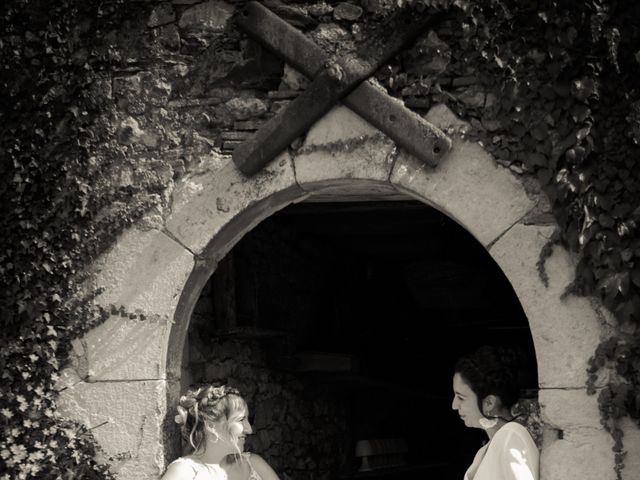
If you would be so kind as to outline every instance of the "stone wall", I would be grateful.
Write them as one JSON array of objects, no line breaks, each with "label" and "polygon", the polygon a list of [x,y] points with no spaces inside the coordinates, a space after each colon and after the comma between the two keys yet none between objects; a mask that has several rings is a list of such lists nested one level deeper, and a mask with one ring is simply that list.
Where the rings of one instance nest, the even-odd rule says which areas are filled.
[{"label": "stone wall", "polygon": [[[227,153],[302,90],[305,81],[298,74],[237,31],[230,16],[242,2],[175,0],[171,2],[105,2],[90,28],[99,32],[111,63],[93,93],[105,110],[96,120],[95,135],[103,141],[95,156],[109,156],[111,167],[96,174],[96,181],[116,184],[128,201],[127,192],[140,189],[157,203],[147,216],[123,234],[114,248],[94,264],[95,285],[104,291],[95,300],[106,308],[124,306],[134,317],[116,313],[75,345],[74,363],[61,374],[59,411],[89,426],[120,478],[156,478],[164,470],[166,455],[163,437],[180,382],[179,361],[171,358],[181,351],[194,299],[222,256],[237,240],[267,215],[312,193],[331,192],[333,187],[402,192],[443,210],[470,231],[485,246],[509,278],[529,318],[539,360],[542,413],[548,429],[542,456],[542,479],[614,479],[610,437],[600,429],[596,397],[585,394],[586,362],[608,330],[608,319],[591,299],[561,296],[573,277],[575,258],[558,248],[547,261],[549,284],[539,280],[537,260],[553,230],[547,205],[540,195],[532,199],[519,179],[523,169],[504,160],[496,162],[478,144],[455,137],[451,157],[433,172],[406,154],[398,155],[394,144],[349,111],[335,109],[306,136],[306,151],[286,153],[255,178],[245,179],[234,168]],[[306,458],[321,459],[295,433],[306,417],[322,423],[330,413],[314,412],[301,384],[291,380],[291,390],[276,392],[286,379],[265,371],[262,352],[246,343],[226,343],[214,357],[190,357],[212,365],[210,375],[221,375],[232,350],[238,370],[227,373],[242,378],[259,377],[254,386],[266,385],[248,393],[259,431],[280,429],[282,443],[252,445],[282,467],[282,454],[292,448],[303,473],[311,470]],[[364,9],[319,2],[313,5],[290,5],[278,12],[334,55],[348,53],[361,31],[355,21],[378,2],[363,2]],[[442,80],[440,87],[468,107],[486,106],[495,101],[475,86],[472,70],[466,78]],[[452,52],[433,35],[423,39],[420,48],[431,61],[414,63],[428,76],[450,60]],[[424,114],[431,106],[427,91],[395,85],[391,92],[406,99],[406,105]],[[282,405],[296,404],[300,410],[281,426],[271,416],[265,402],[274,398]],[[437,107],[430,119],[453,131],[462,124],[455,116]],[[363,140],[355,151],[338,152],[334,146],[354,138]],[[638,478],[637,455],[630,454],[625,479]],[[627,436],[632,453],[640,448],[636,427],[629,426]],[[283,472],[298,479],[298,471]],[[330,471],[329,464],[313,467]],[[115,202],[106,209],[117,210]]]}]

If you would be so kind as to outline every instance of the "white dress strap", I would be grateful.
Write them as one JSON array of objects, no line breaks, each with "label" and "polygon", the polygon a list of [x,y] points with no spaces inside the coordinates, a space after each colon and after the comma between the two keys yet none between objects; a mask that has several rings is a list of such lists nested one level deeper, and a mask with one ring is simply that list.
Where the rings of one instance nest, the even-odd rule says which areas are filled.
[{"label": "white dress strap", "polygon": [[244,451],[243,456],[247,461],[249,465],[250,469],[250,474],[248,480],[262,480],[262,479],[258,473],[254,468],[250,460],[251,454],[250,452],[245,452]]}]

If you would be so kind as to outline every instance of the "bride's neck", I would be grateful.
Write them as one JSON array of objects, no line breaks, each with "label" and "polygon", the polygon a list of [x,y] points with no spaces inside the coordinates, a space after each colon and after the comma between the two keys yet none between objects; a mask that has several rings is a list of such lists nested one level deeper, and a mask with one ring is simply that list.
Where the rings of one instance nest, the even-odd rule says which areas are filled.
[{"label": "bride's neck", "polygon": [[194,452],[193,456],[203,463],[208,464],[222,464],[227,456],[230,454],[227,447],[223,445],[218,441],[214,441],[210,438],[206,438],[206,447],[203,452],[195,453]]},{"label": "bride's neck", "polygon": [[501,418],[500,418],[495,426],[488,429],[486,431],[489,437],[490,441],[496,433],[507,423],[509,423],[507,421]]}]

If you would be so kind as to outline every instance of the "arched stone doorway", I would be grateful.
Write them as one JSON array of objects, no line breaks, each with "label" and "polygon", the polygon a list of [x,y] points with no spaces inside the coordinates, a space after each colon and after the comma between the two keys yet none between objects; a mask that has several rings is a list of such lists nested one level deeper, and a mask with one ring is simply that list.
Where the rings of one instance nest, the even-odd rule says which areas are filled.
[{"label": "arched stone doorway", "polygon": [[451,407],[451,374],[457,357],[485,343],[507,343],[522,350],[527,360],[524,396],[535,396],[538,383],[534,349],[528,322],[510,283],[483,247],[457,223],[420,201],[399,198],[382,202],[344,196],[340,202],[315,201],[314,197],[276,212],[251,230],[227,253],[203,289],[192,316],[183,355],[181,385],[222,381],[240,388],[254,413],[254,433],[245,447],[264,456],[283,479],[358,478],[361,461],[355,455],[358,440],[387,439],[386,444],[403,451],[394,458],[372,458],[368,464],[395,463],[393,470],[379,468],[377,474],[386,479],[418,477],[460,479],[484,439],[482,431],[466,429]]},{"label": "arched stone doorway", "polygon": [[[164,466],[163,430],[172,422],[173,413],[166,408],[179,395],[182,353],[191,314],[200,291],[220,260],[244,234],[274,212],[310,196],[362,195],[383,200],[400,192],[440,210],[461,224],[484,246],[509,279],[528,318],[536,350],[543,417],[548,427],[542,454],[543,479],[563,478],[606,479],[612,471],[609,437],[600,430],[596,399],[585,395],[586,363],[606,329],[606,318],[599,307],[587,299],[561,296],[573,277],[573,257],[557,247],[546,261],[547,285],[540,277],[538,259],[553,230],[543,197],[527,188],[510,172],[497,166],[478,144],[457,139],[448,158],[433,171],[397,149],[393,143],[346,108],[337,108],[315,125],[298,151],[283,154],[264,171],[249,180],[239,175],[228,157],[206,156],[174,191],[170,214],[161,230],[144,230],[143,224],[125,233],[116,246],[95,264],[95,284],[105,289],[97,302],[117,306],[112,317],[75,344],[76,364],[65,371],[60,398],[61,410],[89,425],[122,478],[156,478]],[[446,130],[454,131],[463,126],[445,107],[437,107],[429,113],[429,120]]]}]

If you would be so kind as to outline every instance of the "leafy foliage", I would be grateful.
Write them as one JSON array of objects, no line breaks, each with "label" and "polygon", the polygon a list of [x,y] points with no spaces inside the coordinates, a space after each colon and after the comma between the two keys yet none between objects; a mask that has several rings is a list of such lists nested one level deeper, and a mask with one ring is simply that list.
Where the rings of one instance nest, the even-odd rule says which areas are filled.
[{"label": "leafy foliage", "polygon": [[[3,479],[112,478],[107,466],[96,462],[97,448],[88,428],[61,418],[57,412],[56,401],[60,369],[68,355],[72,339],[104,319],[106,313],[91,304],[91,293],[80,289],[83,268],[112,241],[116,232],[134,219],[149,206],[135,201],[135,197],[99,181],[107,164],[97,153],[111,133],[102,120],[110,114],[105,91],[95,87],[102,85],[100,71],[109,59],[108,49],[91,28],[101,15],[99,8],[79,1],[50,2],[18,0],[3,4],[0,30],[3,65],[0,75],[2,128],[0,132],[0,150],[2,154],[0,194],[0,221],[3,234],[0,238],[0,309],[2,332],[0,338],[1,402],[0,471]],[[127,197],[130,202],[109,214],[96,215],[106,203]]]},{"label": "leafy foliage", "polygon": [[[456,20],[438,32],[439,38],[430,42],[431,54],[442,59],[436,71],[433,62],[422,72],[404,74],[421,52],[410,53],[404,66],[390,66],[390,71],[400,72],[385,79],[388,87],[403,96],[417,92],[416,84],[436,102],[446,102],[459,114],[469,119],[475,136],[506,167],[535,176],[552,203],[563,243],[580,255],[571,293],[598,296],[620,323],[615,335],[599,347],[591,361],[589,387],[594,393],[599,371],[612,367],[615,372],[598,396],[603,425],[615,439],[616,474],[620,478],[624,457],[619,419],[627,415],[640,425],[640,337],[638,326],[640,322],[640,185],[639,150],[640,90],[636,79],[640,73],[640,6],[634,3],[597,0],[579,2],[557,1],[538,2],[510,1],[473,2],[460,0],[452,2],[420,1],[407,2],[423,8],[454,7]],[[465,78],[473,86],[482,85],[469,97],[469,89],[457,88]]]},{"label": "leafy foliage", "polygon": [[[363,11],[360,32],[398,8],[412,7],[421,15],[445,9],[446,22],[376,74],[381,84],[416,110],[443,102],[471,123],[470,135],[482,142],[505,168],[534,177],[551,202],[563,244],[581,255],[572,292],[598,296],[619,320],[619,330],[595,352],[590,365],[590,390],[595,394],[598,375],[608,368],[616,373],[599,393],[602,421],[615,440],[616,470],[620,477],[624,454],[619,420],[626,415],[640,425],[640,234],[640,169],[637,161],[640,138],[640,92],[637,81],[640,71],[640,4],[610,0],[557,1],[493,0],[362,0]],[[147,180],[123,184],[114,180],[124,166],[132,168],[134,147],[123,147],[114,129],[116,104],[110,96],[113,67],[127,68],[127,60],[116,44],[126,11],[123,0],[111,2],[13,0],[3,3],[0,20],[0,47],[4,64],[0,71],[1,107],[0,221],[4,234],[0,240],[0,313],[1,419],[0,468],[7,478],[111,478],[108,468],[94,460],[97,452],[87,428],[60,419],[55,408],[59,372],[68,355],[73,338],[104,319],[106,313],[90,305],[91,293],[81,289],[84,268],[113,241],[117,233],[160,202],[172,170],[159,160],[144,166]],[[144,110],[144,101],[134,98],[128,108],[133,116]],[[327,17],[322,21],[335,21],[323,1]],[[150,175],[165,169],[170,175]]]}]

